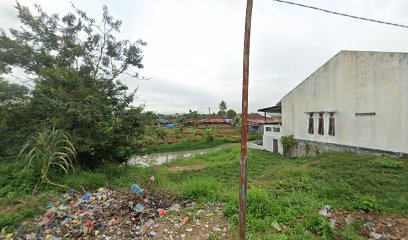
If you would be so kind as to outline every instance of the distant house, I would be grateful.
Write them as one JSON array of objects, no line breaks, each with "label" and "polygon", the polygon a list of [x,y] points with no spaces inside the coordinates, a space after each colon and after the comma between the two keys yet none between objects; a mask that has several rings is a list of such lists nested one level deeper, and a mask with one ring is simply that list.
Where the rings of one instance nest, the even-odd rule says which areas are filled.
[{"label": "distant house", "polygon": [[307,155],[330,151],[345,151],[361,153],[378,154],[408,155],[408,53],[348,51],[341,51],[282,98],[280,106],[271,107],[269,111],[280,110],[282,117],[282,124],[278,132],[274,132],[273,125],[265,125],[264,148],[268,150],[282,152],[281,143],[272,140],[284,135],[293,134],[298,143],[298,147],[294,151],[294,155]]},{"label": "distant house", "polygon": [[279,124],[282,122],[279,120],[274,118],[268,117],[265,115],[263,116],[259,114],[255,113],[250,113],[252,114],[248,114],[248,131],[249,133],[258,134],[262,134],[264,130],[264,127],[262,127],[266,124],[272,124],[277,125],[275,124]]},{"label": "distant house", "polygon": [[156,120],[152,120],[152,125],[160,127],[163,126],[167,126],[169,124],[174,124],[175,127],[176,121],[175,119],[164,120],[162,119],[154,119]]},{"label": "distant house", "polygon": [[221,116],[216,115],[212,116],[209,116],[204,119],[200,122],[199,127],[204,128],[211,126],[214,127],[231,127],[231,119],[225,116]]}]

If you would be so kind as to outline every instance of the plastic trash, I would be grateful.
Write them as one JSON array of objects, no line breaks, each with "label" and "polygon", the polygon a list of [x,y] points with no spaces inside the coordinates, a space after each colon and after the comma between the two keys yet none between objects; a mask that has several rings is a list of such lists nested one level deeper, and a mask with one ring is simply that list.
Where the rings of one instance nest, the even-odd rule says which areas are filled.
[{"label": "plastic trash", "polygon": [[136,195],[142,196],[144,192],[144,189],[140,188],[137,184],[132,184],[131,186],[131,190],[132,192],[138,194]]},{"label": "plastic trash", "polygon": [[88,220],[85,226],[88,228],[91,228],[93,224],[91,220]]},{"label": "plastic trash", "polygon": [[275,221],[273,221],[271,225],[273,228],[279,232],[283,231],[282,230],[279,224]]},{"label": "plastic trash", "polygon": [[319,214],[325,217],[329,216],[330,215],[329,211],[331,208],[331,206],[329,205],[325,205],[319,212]]},{"label": "plastic trash", "polygon": [[159,210],[159,215],[161,216],[165,216],[167,212],[166,210],[160,209]]},{"label": "plastic trash", "polygon": [[187,216],[183,218],[182,223],[185,224],[189,222],[190,218]]},{"label": "plastic trash", "polygon": [[139,203],[135,205],[135,209],[138,213],[139,212],[143,211],[144,207],[142,204]]},{"label": "plastic trash", "polygon": [[212,231],[215,232],[221,232],[222,231],[221,228],[217,227],[213,227]]},{"label": "plastic trash", "polygon": [[181,204],[172,204],[168,210],[171,211],[178,211],[176,212],[180,211],[181,206],[179,205]]},{"label": "plastic trash", "polygon": [[89,201],[91,197],[90,194],[85,194],[82,199],[82,200],[87,201]]},{"label": "plastic trash", "polygon": [[154,237],[158,236],[157,235],[157,233],[155,232],[151,232],[150,231],[149,236]]}]

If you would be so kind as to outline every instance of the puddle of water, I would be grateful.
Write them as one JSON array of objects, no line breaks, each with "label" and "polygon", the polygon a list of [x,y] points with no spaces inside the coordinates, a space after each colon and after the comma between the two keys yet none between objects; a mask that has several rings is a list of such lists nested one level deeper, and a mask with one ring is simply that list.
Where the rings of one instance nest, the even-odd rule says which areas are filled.
[{"label": "puddle of water", "polygon": [[137,165],[147,167],[155,165],[159,165],[165,163],[175,160],[190,158],[195,157],[193,156],[201,155],[218,151],[226,147],[238,145],[237,143],[232,143],[230,144],[225,144],[212,148],[200,149],[196,150],[180,151],[174,152],[156,153],[144,155],[135,155],[130,158],[127,163],[130,165]]}]

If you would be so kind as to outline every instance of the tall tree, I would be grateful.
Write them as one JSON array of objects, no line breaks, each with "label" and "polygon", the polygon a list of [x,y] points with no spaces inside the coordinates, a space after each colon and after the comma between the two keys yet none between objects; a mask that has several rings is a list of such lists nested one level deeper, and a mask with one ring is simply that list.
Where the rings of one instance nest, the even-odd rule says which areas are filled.
[{"label": "tall tree", "polygon": [[133,152],[132,145],[133,139],[142,133],[141,109],[131,106],[135,92],[127,94],[128,88],[119,81],[120,77],[124,75],[134,78],[139,78],[138,69],[143,68],[141,46],[147,44],[141,40],[133,42],[126,40],[117,40],[115,36],[120,30],[122,22],[114,19],[109,13],[107,7],[103,5],[103,11],[101,24],[89,17],[85,12],[73,7],[74,11],[61,17],[57,14],[50,15],[43,11],[39,5],[35,6],[37,14],[32,14],[29,8],[21,5],[17,2],[18,17],[22,25],[20,29],[11,29],[9,35],[2,31],[0,37],[0,73],[8,74],[16,67],[23,68],[26,72],[34,75],[35,87],[30,103],[31,115],[30,120],[24,123],[33,125],[38,129],[52,125],[67,131],[72,135],[80,160],[85,164],[94,165],[105,159],[125,160]]},{"label": "tall tree", "polygon": [[226,102],[223,100],[222,100],[219,105],[219,110],[218,114],[224,116],[226,114],[227,106]]}]

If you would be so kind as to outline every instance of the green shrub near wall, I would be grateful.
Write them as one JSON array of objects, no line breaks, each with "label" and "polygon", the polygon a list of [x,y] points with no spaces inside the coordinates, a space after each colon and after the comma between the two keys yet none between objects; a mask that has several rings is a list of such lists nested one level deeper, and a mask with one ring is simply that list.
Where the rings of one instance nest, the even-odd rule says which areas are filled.
[{"label": "green shrub near wall", "polygon": [[292,134],[290,135],[286,135],[281,137],[281,140],[283,148],[283,154],[286,156],[290,156],[292,153],[293,149],[297,146],[297,142],[295,138],[294,140],[294,135]]}]

